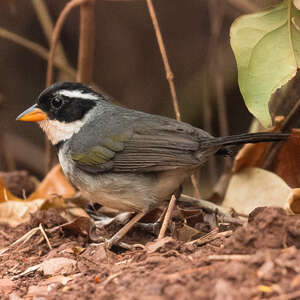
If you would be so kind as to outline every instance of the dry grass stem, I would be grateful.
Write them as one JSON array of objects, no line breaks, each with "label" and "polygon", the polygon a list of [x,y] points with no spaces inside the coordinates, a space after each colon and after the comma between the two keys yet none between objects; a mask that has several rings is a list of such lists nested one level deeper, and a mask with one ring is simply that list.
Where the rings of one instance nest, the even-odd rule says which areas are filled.
[{"label": "dry grass stem", "polygon": [[40,222],[39,227],[40,229],[42,234],[45,239],[50,250],[51,250],[53,249],[49,240],[47,236],[41,223]]},{"label": "dry grass stem", "polygon": [[[149,12],[153,25],[157,40],[161,54],[165,69],[166,77],[168,81],[171,94],[172,98],[173,106],[177,120],[181,121],[181,116],[175,87],[174,80],[174,75],[171,69],[165,47],[161,32],[153,5],[152,0],[147,0],[147,4]],[[191,179],[195,192],[196,196],[200,198],[200,192],[197,184],[195,175],[191,175]],[[175,203],[175,199],[173,204],[169,206],[165,218],[163,225],[165,223],[168,213],[171,215],[172,211],[168,211],[172,208],[173,211]],[[166,233],[161,231],[167,229],[162,226],[158,239],[162,238],[164,235]],[[169,220],[167,220],[168,225]]]},{"label": "dry grass stem", "polygon": [[51,45],[48,62],[47,72],[46,79],[46,86],[48,86],[52,83],[53,75],[53,64],[55,51],[58,43],[58,41],[62,27],[68,15],[73,8],[78,6],[88,1],[89,0],[73,0],[69,2],[68,2],[62,11],[55,25],[52,36]]},{"label": "dry grass stem", "polygon": [[181,120],[181,116],[178,103],[175,87],[174,82],[174,76],[169,63],[164,43],[160,29],[156,15],[153,5],[152,0],[147,0],[147,3],[149,12],[154,28],[157,40],[165,68],[166,76],[167,79],[169,84],[170,90],[172,96],[173,106],[176,116],[176,120]]},{"label": "dry grass stem", "polygon": [[24,244],[27,241],[37,232],[41,229],[38,227],[32,229],[20,238],[11,244],[7,247],[0,250],[0,256],[2,255],[14,246],[19,244],[22,243]]},{"label": "dry grass stem", "polygon": [[80,6],[80,34],[79,43],[78,64],[77,81],[86,83],[87,84],[91,84],[93,75],[94,53],[95,43],[94,39],[95,33],[95,0],[90,0]]},{"label": "dry grass stem", "polygon": [[230,208],[220,206],[209,201],[201,199],[199,199],[186,195],[182,194],[177,200],[178,202],[182,202],[190,204],[191,206],[195,206],[199,208],[203,209],[208,212],[213,212],[221,216],[226,216],[231,217],[232,211]]},{"label": "dry grass stem", "polygon": [[160,232],[158,236],[158,240],[164,238],[166,230],[168,226],[176,201],[176,198],[173,194],[169,203],[167,211],[163,222],[162,225]]},{"label": "dry grass stem", "polygon": [[[49,42],[49,44],[51,43],[51,39],[54,27],[52,20],[44,0],[32,0],[32,4],[35,10],[40,23]],[[62,45],[59,41],[56,50],[56,58],[64,62],[64,64],[69,66],[69,64]]]}]

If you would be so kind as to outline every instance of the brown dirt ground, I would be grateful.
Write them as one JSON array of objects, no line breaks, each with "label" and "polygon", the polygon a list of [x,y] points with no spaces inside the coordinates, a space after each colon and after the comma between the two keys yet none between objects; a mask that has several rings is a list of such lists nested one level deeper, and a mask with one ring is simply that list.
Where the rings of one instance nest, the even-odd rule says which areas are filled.
[{"label": "brown dirt ground", "polygon": [[[48,235],[53,249],[50,251],[40,233],[35,234],[29,241],[18,248],[10,249],[0,257],[0,299],[148,299],[262,299],[300,299],[300,218],[286,215],[283,209],[276,208],[259,208],[251,214],[247,225],[237,228],[229,238],[222,237],[204,245],[188,244],[168,237],[160,248],[150,251],[139,249],[132,251],[115,248],[110,251],[101,246],[95,246],[84,236],[75,234],[62,229]],[[42,223],[45,229],[54,227],[66,221],[53,209],[34,214],[30,223],[11,228],[4,224],[0,224],[0,249],[7,246],[30,230]],[[75,267],[62,274],[71,280],[64,285],[60,283],[50,283],[46,280],[55,276],[45,275],[39,270],[17,278],[12,278],[28,268],[55,257],[71,258],[76,261]],[[154,236],[135,229],[127,238],[129,242],[138,241],[144,243],[154,240]]]}]

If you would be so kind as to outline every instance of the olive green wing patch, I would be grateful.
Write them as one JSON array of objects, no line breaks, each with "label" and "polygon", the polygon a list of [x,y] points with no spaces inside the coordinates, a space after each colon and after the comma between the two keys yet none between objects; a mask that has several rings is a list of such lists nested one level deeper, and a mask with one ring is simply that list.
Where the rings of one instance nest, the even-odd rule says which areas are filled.
[{"label": "olive green wing patch", "polygon": [[86,151],[82,152],[76,152],[71,154],[72,159],[74,160],[79,168],[85,171],[93,173],[97,173],[107,171],[113,167],[113,162],[111,161],[115,156],[117,152],[124,150],[124,142],[130,138],[129,134],[125,133],[116,134],[108,137],[103,138],[99,145],[93,146]]}]

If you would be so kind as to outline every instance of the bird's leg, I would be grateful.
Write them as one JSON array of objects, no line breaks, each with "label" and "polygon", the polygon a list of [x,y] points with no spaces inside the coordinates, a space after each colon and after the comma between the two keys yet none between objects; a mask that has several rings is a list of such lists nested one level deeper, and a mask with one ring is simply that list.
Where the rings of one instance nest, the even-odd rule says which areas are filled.
[{"label": "bird's leg", "polygon": [[117,244],[134,225],[147,213],[141,212],[136,215],[125,225],[114,235],[110,239],[106,241],[106,244],[108,248],[111,248],[111,246]]}]

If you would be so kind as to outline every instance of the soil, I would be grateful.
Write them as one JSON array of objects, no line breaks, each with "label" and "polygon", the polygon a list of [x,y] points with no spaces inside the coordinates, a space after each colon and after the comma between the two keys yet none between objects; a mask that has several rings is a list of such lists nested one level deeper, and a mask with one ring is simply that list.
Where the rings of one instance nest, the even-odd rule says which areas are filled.
[{"label": "soil", "polygon": [[[52,248],[51,251],[39,231],[26,242],[17,247],[13,247],[0,256],[0,299],[204,299],[300,299],[300,219],[296,216],[287,216],[284,210],[279,208],[258,208],[249,217],[249,222],[233,231],[228,237],[220,236],[209,243],[187,243],[168,237],[159,242],[154,241],[155,236],[134,228],[127,238],[128,243],[141,243],[148,246],[144,249],[126,250],[119,248],[108,250],[100,245],[94,245],[85,234],[77,234],[63,227],[51,233],[47,232],[48,228],[53,228],[66,222],[56,210],[41,211],[32,216],[31,222],[12,228],[4,224],[0,224],[0,249],[4,248],[41,223],[46,230]],[[19,274],[30,267],[40,264],[44,266],[23,276]],[[54,262],[51,267],[57,268],[61,263],[63,267],[56,271],[46,270],[45,265]]]}]

